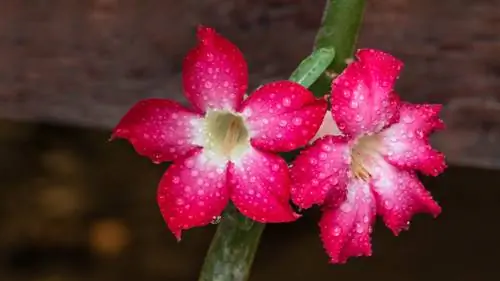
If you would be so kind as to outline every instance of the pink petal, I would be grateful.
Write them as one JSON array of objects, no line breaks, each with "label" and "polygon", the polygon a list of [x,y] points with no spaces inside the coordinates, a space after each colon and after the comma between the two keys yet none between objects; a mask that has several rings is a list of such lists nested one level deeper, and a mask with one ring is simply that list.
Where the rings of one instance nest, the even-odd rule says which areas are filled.
[{"label": "pink petal", "polygon": [[195,139],[201,129],[202,123],[202,118],[199,114],[191,112],[177,103],[166,99],[147,99],[139,102],[132,107],[121,120],[113,132],[112,138],[123,138],[128,140],[133,146],[138,154],[149,157],[153,162],[157,163],[174,160],[187,154],[198,146]]},{"label": "pink petal", "polygon": [[264,150],[278,152],[294,150],[299,147],[306,145],[311,138],[315,135],[321,124],[326,111],[327,103],[323,100],[316,100],[311,92],[299,84],[289,81],[279,81],[264,85],[251,94],[249,98],[244,102],[240,111],[247,119],[247,123],[252,135],[251,141],[253,145]]},{"label": "pink petal", "polygon": [[209,224],[213,219],[221,214],[229,199],[229,190],[227,186],[227,166],[212,162],[201,149],[181,162],[175,162],[170,166],[160,182],[158,192],[158,203],[162,214],[169,228],[179,241],[181,237],[181,231],[190,228]]},{"label": "pink petal", "polygon": [[417,213],[429,213],[436,217],[441,211],[439,205],[435,202],[430,194],[424,187],[414,172],[397,168],[382,160],[378,164],[378,168],[371,169],[373,178],[371,183],[377,202],[377,212],[382,215],[385,223],[397,236],[400,231],[408,228],[411,217]]},{"label": "pink petal", "polygon": [[429,134],[435,130],[444,128],[444,124],[439,118],[439,112],[441,109],[441,105],[435,105],[425,104],[421,105],[407,104],[402,104],[400,112],[400,119],[398,123],[394,124],[380,133],[383,144],[382,152],[388,161],[392,164],[402,168],[417,169],[426,174],[435,176],[443,172],[446,167],[444,154],[437,151],[432,148],[428,141]]},{"label": "pink petal", "polygon": [[299,216],[294,213],[289,203],[290,195],[290,183],[287,164],[282,158],[276,155],[260,151],[252,148],[239,159],[230,165],[229,172],[230,184],[232,188],[231,199],[240,212],[246,216],[256,221],[264,223],[287,222],[296,220]]},{"label": "pink petal", "polygon": [[347,66],[343,73],[333,80],[331,98],[333,116],[340,130],[347,135],[356,136],[366,133],[375,133],[398,120],[399,98],[393,91],[393,86],[402,67],[402,63],[398,60],[390,55],[377,50],[359,50],[356,55],[358,60]]},{"label": "pink petal", "polygon": [[349,148],[346,140],[341,137],[327,136],[318,140],[311,146],[302,151],[298,157],[294,161],[290,171],[291,175],[292,183],[291,193],[293,202],[301,208],[308,208],[315,204],[322,204],[328,192],[334,187],[345,188],[347,183],[347,178],[349,166]]},{"label": "pink petal", "polygon": [[183,82],[185,94],[188,100],[197,108],[204,113],[209,109],[221,109],[232,110],[237,108],[240,104],[247,89],[248,80],[247,65],[241,52],[237,47],[228,40],[216,33],[214,29],[201,26],[198,29],[197,34],[200,44],[190,51],[184,60],[183,69]]},{"label": "pink petal", "polygon": [[357,180],[351,180],[347,189],[347,196],[345,201],[336,206],[332,206],[325,208],[319,224],[321,237],[324,247],[331,259],[331,263],[345,263],[349,257],[366,256],[371,256],[372,252],[371,247],[371,240],[370,236],[376,213],[374,198],[367,183]]}]

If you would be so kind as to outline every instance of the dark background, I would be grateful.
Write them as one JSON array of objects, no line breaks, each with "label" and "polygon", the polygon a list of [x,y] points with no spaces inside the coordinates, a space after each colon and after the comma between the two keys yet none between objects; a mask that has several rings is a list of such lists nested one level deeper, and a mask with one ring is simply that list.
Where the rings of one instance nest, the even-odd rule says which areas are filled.
[{"label": "dark background", "polygon": [[[195,41],[194,28],[198,23],[210,25],[241,47],[249,63],[252,87],[273,80],[285,78],[310,51],[325,1],[313,0],[94,0],[0,0],[0,280],[72,281],[83,280],[195,280],[214,230],[214,226],[187,231],[179,245],[167,230],[156,206],[156,185],[167,165],[155,165],[135,154],[126,142],[107,142],[110,129],[134,102],[146,96],[168,97],[182,101],[180,75],[182,58]],[[385,0],[369,1],[358,46],[387,50],[405,61],[405,69],[396,88],[403,98],[416,102],[437,102],[445,104],[443,115],[449,129],[432,139],[436,146],[446,152],[451,166],[443,176],[423,180],[444,209],[437,220],[423,214],[415,218],[409,231],[396,238],[378,221],[373,237],[374,257],[353,259],[343,266],[329,265],[318,236],[318,210],[311,210],[298,223],[267,226],[256,260],[251,280],[496,280],[500,275],[498,270],[500,198],[500,147],[498,140],[500,134],[500,0],[463,0]]]}]

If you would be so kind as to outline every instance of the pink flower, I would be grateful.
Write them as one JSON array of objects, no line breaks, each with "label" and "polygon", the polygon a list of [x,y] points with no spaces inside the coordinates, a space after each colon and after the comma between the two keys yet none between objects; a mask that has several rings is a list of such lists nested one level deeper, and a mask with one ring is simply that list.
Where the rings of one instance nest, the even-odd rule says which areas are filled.
[{"label": "pink flower", "polygon": [[296,149],[307,144],[319,128],[327,106],[325,101],[315,99],[311,92],[297,83],[286,81],[279,81],[262,86],[244,100],[248,80],[247,65],[242,54],[237,47],[210,28],[198,27],[199,44],[187,54],[183,67],[183,83],[185,96],[190,102],[193,108],[186,108],[173,101],[162,99],[149,99],[138,102],[123,118],[113,132],[114,137],[127,139],[139,154],[149,157],[155,163],[174,161],[160,181],[157,200],[162,214],[173,234],[180,240],[182,230],[208,224],[222,212],[229,200],[246,216],[261,223],[294,221],[298,216],[289,205],[290,193],[290,182],[287,163],[275,153]]},{"label": "pink flower", "polygon": [[[440,213],[441,209],[425,189],[417,177],[415,170],[435,176],[441,173],[446,167],[443,154],[432,149],[428,141],[431,132],[445,127],[438,116],[441,106],[426,104],[418,105],[400,102],[393,88],[396,79],[402,67],[402,63],[391,55],[375,50],[359,50],[356,55],[358,60],[349,65],[341,75],[333,81],[331,97],[332,108],[331,113],[324,121],[331,124],[330,134],[317,140],[297,157],[291,169],[293,201],[302,208],[308,208],[315,204],[322,204],[323,215],[320,224],[321,238],[332,263],[342,263],[352,256],[371,256],[370,234],[376,214],[382,215],[385,223],[396,235],[402,230],[408,228],[409,221],[415,213],[426,212],[436,216]],[[336,131],[335,122],[340,132]]]}]

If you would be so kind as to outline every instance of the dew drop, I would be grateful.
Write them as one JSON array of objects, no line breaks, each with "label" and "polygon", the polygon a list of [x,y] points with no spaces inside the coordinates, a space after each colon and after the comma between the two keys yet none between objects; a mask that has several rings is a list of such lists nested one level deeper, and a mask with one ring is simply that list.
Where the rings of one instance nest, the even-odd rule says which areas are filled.
[{"label": "dew drop", "polygon": [[300,126],[302,123],[302,119],[300,117],[296,117],[292,119],[292,123],[297,126]]},{"label": "dew drop", "polygon": [[350,107],[353,109],[355,109],[359,107],[359,105],[357,101],[353,100],[352,100],[350,104]]},{"label": "dew drop", "polygon": [[290,98],[285,97],[282,102],[285,107],[287,107],[291,105],[291,101]]},{"label": "dew drop", "polygon": [[220,216],[214,216],[212,219],[212,221],[210,223],[215,225],[220,223],[222,219],[222,217]]},{"label": "dew drop", "polygon": [[349,212],[353,209],[352,208],[351,204],[347,203],[343,203],[345,204],[342,204],[340,208],[342,212],[348,213]]},{"label": "dew drop", "polygon": [[369,216],[368,215],[364,215],[363,217],[363,221],[364,223],[368,223],[369,221]]},{"label": "dew drop", "polygon": [[339,226],[335,226],[333,230],[333,234],[336,238],[337,237],[341,234],[342,230]]},{"label": "dew drop", "polygon": [[383,202],[385,208],[389,210],[393,208],[393,206],[392,202],[388,200],[384,200],[384,204]]},{"label": "dew drop", "polygon": [[362,234],[364,232],[363,225],[359,223],[356,223],[356,231],[358,234]]}]

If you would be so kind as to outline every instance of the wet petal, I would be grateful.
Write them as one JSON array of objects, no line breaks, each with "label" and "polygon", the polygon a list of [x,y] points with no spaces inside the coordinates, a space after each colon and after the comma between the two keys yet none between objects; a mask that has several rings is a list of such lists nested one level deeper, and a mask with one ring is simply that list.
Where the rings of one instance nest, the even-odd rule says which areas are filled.
[{"label": "wet petal", "polygon": [[188,100],[197,108],[204,113],[209,109],[219,109],[234,110],[239,106],[247,89],[248,79],[247,65],[241,52],[237,47],[228,40],[216,33],[214,29],[200,26],[197,33],[199,41],[198,46],[191,50],[185,58],[183,66],[183,82],[185,94]]},{"label": "wet petal", "polygon": [[256,221],[265,223],[284,222],[292,221],[298,218],[298,215],[294,213],[289,203],[290,195],[290,183],[287,164],[282,158],[276,155],[254,149],[250,149],[247,153],[230,165],[229,172],[231,191],[231,199],[240,212],[246,216]]},{"label": "wet petal", "polygon": [[390,163],[399,167],[404,168],[417,169],[426,174],[435,176],[443,172],[446,167],[445,158],[443,154],[433,149],[429,142],[429,134],[435,130],[441,129],[445,126],[438,116],[441,109],[441,105],[435,105],[425,104],[421,105],[407,104],[403,104],[401,108],[399,121],[380,133],[382,143],[382,147],[381,151]]},{"label": "wet petal", "polygon": [[374,133],[397,121],[399,116],[399,98],[393,91],[393,86],[402,67],[402,63],[398,60],[390,55],[376,50],[367,49],[365,50],[359,50],[356,55],[358,60],[348,65],[342,74],[333,80],[331,99],[333,117],[342,132],[348,135],[355,136],[365,133]]},{"label": "wet petal", "polygon": [[311,92],[299,84],[289,81],[279,81],[264,85],[251,94],[249,98],[244,102],[240,111],[246,118],[248,126],[253,135],[251,140],[253,145],[264,150],[279,152],[292,150],[305,145],[317,132],[325,115],[327,104],[325,100],[316,100]]},{"label": "wet petal", "polygon": [[197,147],[199,147],[196,140],[202,129],[203,124],[201,116],[188,110],[177,103],[166,99],[147,99],[139,102],[133,106],[121,120],[113,132],[112,138],[123,138],[128,140],[133,146],[138,154],[148,157],[156,163],[167,161],[171,161],[183,156]]},{"label": "wet petal", "polygon": [[349,165],[349,148],[346,140],[341,137],[327,136],[318,140],[311,146],[302,151],[298,157],[294,161],[290,170],[292,182],[291,194],[293,202],[301,208],[308,208],[315,204],[322,204],[326,196],[333,187],[342,188],[346,187]]},{"label": "wet petal", "polygon": [[227,186],[227,170],[226,165],[216,162],[211,161],[209,157],[200,149],[191,156],[180,162],[174,162],[168,169],[161,180],[158,191],[158,203],[162,214],[169,228],[179,241],[181,237],[181,231],[190,228],[209,224],[213,219],[221,214],[229,199],[229,190]]},{"label": "wet petal", "polygon": [[331,259],[331,263],[345,263],[349,257],[366,256],[371,256],[371,234],[376,212],[374,198],[368,184],[362,181],[356,180],[351,180],[348,185],[346,200],[338,205],[324,208],[322,217],[319,224],[321,237],[324,247]]},{"label": "wet petal", "polygon": [[414,172],[397,168],[382,160],[378,164],[377,168],[371,169],[373,178],[371,183],[377,202],[377,211],[383,218],[386,225],[392,230],[395,235],[398,235],[401,230],[406,230],[409,226],[409,222],[414,214],[421,213],[429,213],[436,217],[441,211],[439,205],[435,202],[430,194],[424,187]]}]

